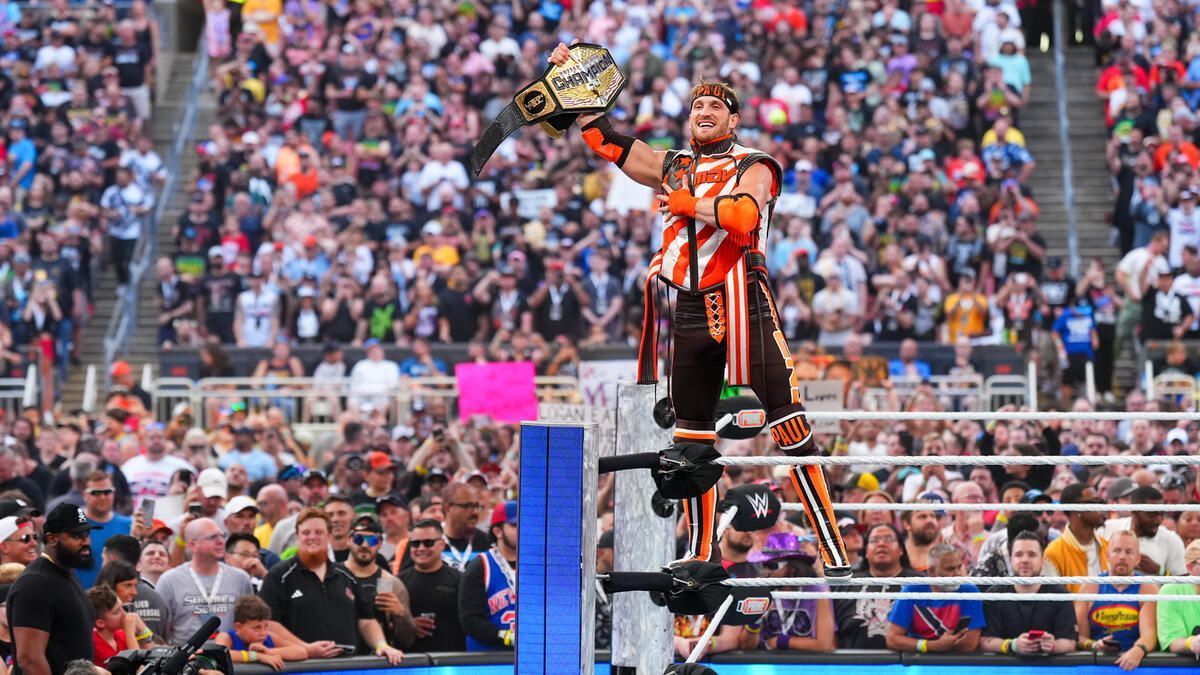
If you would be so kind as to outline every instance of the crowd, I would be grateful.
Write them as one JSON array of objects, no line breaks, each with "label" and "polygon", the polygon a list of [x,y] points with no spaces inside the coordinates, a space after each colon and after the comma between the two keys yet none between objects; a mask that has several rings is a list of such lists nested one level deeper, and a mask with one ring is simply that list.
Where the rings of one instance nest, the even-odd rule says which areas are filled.
[{"label": "crowd", "polygon": [[[1194,362],[1179,356],[1184,342],[1197,339],[1200,320],[1200,216],[1195,209],[1200,192],[1197,110],[1196,86],[1200,81],[1200,43],[1194,30],[1196,16],[1190,7],[1155,3],[1106,0],[1099,4],[1092,32],[1100,71],[1094,92],[1101,101],[1109,136],[1105,152],[1115,197],[1112,214],[1113,240],[1124,255],[1116,271],[1115,322],[1117,350],[1132,345],[1155,364],[1155,373],[1171,372],[1191,376],[1197,372]],[[1149,342],[1159,346],[1153,352],[1144,351]]]},{"label": "crowd", "polygon": [[[236,410],[212,432],[191,426],[191,411],[182,406],[171,420],[159,422],[150,414],[65,419],[56,426],[41,426],[36,410],[2,426],[7,444],[0,452],[0,657],[36,673],[45,658],[54,673],[72,657],[103,661],[125,648],[181,643],[211,615],[221,618],[218,638],[239,662],[261,662],[280,669],[285,661],[374,653],[398,662],[405,652],[510,650],[518,608],[516,479],[520,450],[514,427],[477,420],[433,424],[427,433],[355,411],[343,412],[335,431],[301,438],[277,407],[259,413]],[[855,467],[830,467],[834,502],[928,503],[928,510],[843,512],[838,520],[857,578],[913,576],[912,584],[867,589],[924,592],[921,576],[1007,576],[1030,581],[992,590],[1017,594],[1063,592],[1033,576],[1200,575],[1200,514],[1171,512],[1170,506],[1200,500],[1200,475],[1164,464],[1095,466],[931,466],[892,469],[870,464],[871,456],[1179,455],[1198,451],[1200,425],[1136,420],[1125,422],[841,422],[838,434],[817,434],[820,446],[864,459]],[[1130,593],[1197,594],[1191,584],[1096,585],[1067,589],[1114,595],[1099,603],[894,600],[782,601],[755,624],[720,627],[708,649],[827,651],[842,648],[943,652],[1060,653],[1079,649],[1112,652],[1131,670],[1150,652],[1200,653],[1192,632],[1200,623],[1200,603],[1139,604],[1120,597]],[[800,512],[789,512],[767,531],[727,530],[719,542],[720,560],[734,577],[821,576],[813,535]],[[786,503],[799,501],[783,467],[727,467],[719,489],[760,484]],[[598,574],[613,569],[613,480],[603,475],[600,486]],[[708,623],[704,616],[677,616],[675,645],[681,655],[689,653]],[[767,436],[719,443],[728,457],[774,453]],[[945,511],[946,504],[1045,504],[1045,511]],[[603,597],[597,607],[597,646],[610,645],[611,607]],[[1130,411],[1169,409],[1135,391],[1124,402]],[[1106,505],[1089,512],[1062,512],[1057,504]],[[1162,510],[1123,512],[1124,504],[1163,505]],[[686,545],[683,518],[678,518],[679,554]],[[925,410],[936,406],[936,393],[923,392]],[[934,590],[975,592],[972,585]]]},{"label": "crowd", "polygon": [[153,205],[153,192],[161,177],[161,161],[153,149],[148,126],[158,44],[158,27],[142,0],[123,3],[118,9],[113,2],[55,0],[35,7],[22,3],[4,3],[0,18],[0,286],[0,377],[21,376],[30,364],[39,364],[49,391],[64,378],[69,364],[77,363],[82,326],[92,318],[97,271],[103,258],[111,258],[119,283],[128,283],[128,264],[141,228],[141,215]]},{"label": "crowd", "polygon": [[339,6],[250,0],[250,6],[208,1],[206,37],[220,117],[197,150],[201,166],[186,213],[173,225],[178,251],[160,262],[160,343],[172,347],[349,344],[473,343],[481,359],[532,360],[547,373],[557,352],[591,344],[636,344],[647,264],[662,239],[651,197],[590,156],[574,131],[557,140],[530,129],[504,143],[477,179],[464,166],[473,143],[515,90],[543,70],[553,44],[575,38],[608,46],[630,82],[609,115],[619,129],[661,148],[686,145],[686,92],[700,75],[727,79],[744,102],[737,136],[779,160],[786,174],[766,252],[786,336],[837,352],[850,340],[1009,343],[1077,385],[1094,350],[1104,350],[1106,287],[1081,292],[1038,232],[1034,148],[1027,148],[1020,121],[1033,85],[1025,45],[1039,45],[1045,17],[1005,0],[910,3],[893,0],[741,3],[709,8],[674,2],[519,3],[464,7],[439,3],[394,7],[362,2]]}]

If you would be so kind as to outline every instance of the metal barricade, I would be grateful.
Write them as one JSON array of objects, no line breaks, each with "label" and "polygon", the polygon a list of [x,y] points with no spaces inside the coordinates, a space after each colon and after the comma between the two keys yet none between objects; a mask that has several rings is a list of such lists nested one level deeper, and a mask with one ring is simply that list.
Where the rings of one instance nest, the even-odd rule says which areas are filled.
[{"label": "metal barricade", "polygon": [[[403,379],[395,391],[384,393],[355,391],[349,378],[315,380],[310,377],[267,377],[204,378],[198,381],[182,378],[158,378],[153,389],[153,409],[158,419],[169,419],[175,406],[184,400],[191,406],[195,423],[208,429],[235,404],[243,404],[248,413],[262,412],[272,407],[279,407],[291,422],[308,425],[321,426],[336,423],[338,415],[347,409],[370,414],[382,409],[389,423],[396,424],[408,422],[414,411],[428,412],[443,420],[457,416],[458,384],[454,377],[440,376]],[[578,403],[582,398],[578,378],[558,376],[535,377],[535,390],[539,401]]]},{"label": "metal barricade", "polygon": [[1033,404],[1029,401],[1029,381],[1025,376],[1015,375],[994,375],[984,380],[984,404],[987,410],[996,410],[1005,405],[1013,404],[1021,407]]}]

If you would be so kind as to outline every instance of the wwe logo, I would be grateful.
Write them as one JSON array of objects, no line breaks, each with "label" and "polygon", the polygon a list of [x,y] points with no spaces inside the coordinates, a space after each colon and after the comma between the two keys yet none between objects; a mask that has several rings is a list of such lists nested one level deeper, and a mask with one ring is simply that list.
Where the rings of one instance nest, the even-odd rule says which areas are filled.
[{"label": "wwe logo", "polygon": [[766,518],[770,512],[768,496],[766,493],[746,495],[751,507],[756,518]]}]

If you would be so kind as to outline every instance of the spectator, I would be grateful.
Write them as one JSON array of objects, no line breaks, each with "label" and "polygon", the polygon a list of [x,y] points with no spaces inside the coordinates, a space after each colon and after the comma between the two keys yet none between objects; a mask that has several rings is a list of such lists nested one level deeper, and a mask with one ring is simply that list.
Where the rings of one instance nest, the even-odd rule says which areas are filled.
[{"label": "spectator", "polygon": [[889,361],[889,376],[896,377],[918,378],[922,380],[928,380],[932,375],[932,370],[928,362],[918,359],[919,347],[917,341],[910,338],[902,341],[900,345],[899,357]]},{"label": "spectator", "polygon": [[1177,292],[1174,287],[1174,277],[1164,268],[1157,271],[1155,287],[1146,288],[1142,300],[1140,335],[1143,341],[1156,340],[1169,340],[1183,338],[1193,320],[1192,310],[1188,299]]},{"label": "spectator", "polygon": [[116,170],[116,183],[108,188],[101,197],[100,206],[104,211],[107,218],[107,232],[112,261],[120,288],[127,286],[130,280],[129,268],[141,230],[142,217],[150,212],[154,204],[154,196],[133,181],[133,176],[130,169],[122,167]]},{"label": "spectator", "polygon": [[442,524],[434,519],[422,519],[414,522],[409,538],[408,550],[413,565],[398,571],[397,577],[409,591],[411,610],[417,636],[410,648],[415,651],[464,651],[466,646],[466,636],[459,622],[457,594],[462,574],[443,560],[444,542]]},{"label": "spectator", "polygon": [[271,609],[271,616],[301,640],[310,643],[319,643],[324,656],[332,656],[336,651],[335,645],[356,644],[360,635],[376,655],[383,656],[394,666],[402,660],[402,653],[388,645],[381,627],[374,617],[374,608],[368,601],[357,580],[343,565],[329,559],[330,533],[330,517],[316,508],[307,508],[297,517],[297,535],[299,546],[295,558],[277,565],[266,577],[260,595]]},{"label": "spectator", "polygon": [[[972,653],[979,648],[981,632],[985,624],[983,602],[975,600],[910,600],[902,598],[893,603],[888,619],[887,647],[895,651],[924,653],[928,652],[939,653],[949,652]],[[963,576],[965,570],[965,556],[961,550],[950,544],[938,544],[930,549],[928,556],[931,575],[939,577]],[[972,584],[964,584],[952,587],[911,584],[903,587],[902,592],[935,592],[978,593],[978,588]]]},{"label": "spectator", "polygon": [[[941,543],[942,536],[938,512],[931,511],[902,511],[901,516],[905,537],[905,546],[909,567],[921,573],[929,568],[928,554],[934,545]],[[917,502],[934,501],[945,503],[938,493],[926,492],[918,497]]]},{"label": "spectator", "polygon": [[[746,649],[789,650],[822,653],[832,652],[836,645],[832,601],[827,599],[817,600],[781,600],[771,612],[765,613],[757,620],[743,627],[739,636],[739,646]],[[792,533],[775,532],[768,535],[766,543],[754,558],[755,563],[762,566],[763,576],[816,578],[820,576],[815,566],[817,553],[816,542],[807,536],[802,540]],[[816,591],[828,590],[826,585],[805,586],[803,590]],[[710,651],[720,651],[722,635]]]},{"label": "spectator", "polygon": [[165,638],[172,645],[181,645],[200,627],[208,616],[215,615],[221,619],[222,630],[227,631],[232,627],[233,607],[238,597],[254,593],[248,574],[224,562],[226,536],[212,519],[204,517],[190,521],[182,533],[191,557],[190,562],[168,570],[159,579],[156,589],[166,603],[169,617]]},{"label": "spectator", "polygon": [[243,425],[238,427],[234,430],[234,447],[219,460],[218,467],[227,471],[232,465],[236,464],[245,468],[249,480],[258,481],[270,478],[276,474],[277,466],[273,458],[255,445],[256,433],[252,428]]},{"label": "spectator", "polygon": [[[984,606],[986,625],[980,647],[987,652],[1024,655],[1033,654],[1057,654],[1072,651],[1075,647],[1077,632],[1072,606],[1068,602],[1052,601],[1022,603],[1015,601],[985,601]],[[1042,576],[1043,544],[1040,535],[1025,530],[1009,540],[1009,550],[1015,577],[1021,579]],[[1012,586],[997,586],[994,591],[1016,595],[1066,592],[1062,587],[1037,583],[1020,583]]]},{"label": "spectator", "polygon": [[230,534],[226,541],[226,550],[225,559],[230,565],[239,569],[249,575],[252,585],[256,590],[260,588],[263,580],[271,567],[281,562],[280,558],[270,551],[259,547],[256,539],[244,532],[238,531]]},{"label": "spectator", "polygon": [[445,517],[442,524],[446,546],[442,556],[448,565],[460,571],[465,571],[466,565],[490,547],[489,538],[476,527],[482,505],[478,502],[474,488],[464,483],[454,483],[446,487],[441,494],[445,502]]},{"label": "spectator", "polygon": [[231,656],[235,662],[248,663],[262,662],[277,671],[283,670],[285,661],[302,661],[308,658],[306,648],[301,644],[277,644],[275,637],[270,634],[271,609],[262,599],[254,595],[248,595],[238,599],[234,606],[233,630],[225,632],[219,632],[213,640],[231,650]]},{"label": "spectator", "polygon": [[[362,593],[375,609],[375,616],[389,643],[404,648],[410,647],[417,634],[410,607],[407,589],[399,580],[378,563],[383,530],[377,518],[368,514],[356,519],[351,536],[351,554],[345,563],[347,568],[357,579]],[[359,645],[362,650],[367,645]]]},{"label": "spectator", "polygon": [[[876,599],[844,600],[834,600],[834,610],[837,629],[838,647],[842,649],[885,649],[888,627],[888,615],[893,605],[894,600]],[[876,577],[921,576],[909,566],[899,531],[889,523],[870,526],[866,534],[865,577]],[[884,586],[864,583],[863,590],[893,592],[900,590],[898,585]]]},{"label": "spectator", "polygon": [[90,566],[92,555],[89,534],[92,528],[82,508],[64,504],[49,513],[43,526],[45,549],[42,556],[34,560],[10,588],[6,600],[7,624],[13,632],[13,663],[20,671],[30,673],[62,672],[72,659],[94,659],[90,602],[71,576],[71,570]]},{"label": "spectator", "polygon": [[[1079,648],[1100,653],[1120,653],[1116,664],[1124,670],[1135,670],[1147,655],[1158,648],[1156,612],[1153,605],[1122,600],[1119,596],[1129,594],[1156,594],[1159,588],[1152,584],[1084,584],[1079,587],[1079,593],[1111,595],[1115,598],[1110,601],[1079,601],[1075,603],[1076,622],[1079,630]],[[1108,572],[1100,576],[1132,576],[1140,559],[1139,540],[1134,533],[1126,530],[1114,533],[1108,544],[1106,555]]]},{"label": "spectator", "polygon": [[490,535],[495,543],[466,564],[460,584],[458,597],[459,617],[466,637],[467,651],[483,651],[513,648],[517,606],[515,593],[516,577],[515,571],[517,548],[517,504],[513,500],[496,505],[491,515]]},{"label": "spectator", "polygon": [[[262,487],[257,494],[256,502],[260,510],[259,517],[261,523],[255,527],[253,534],[264,549],[268,547],[275,525],[287,515],[288,503],[288,492],[278,484],[271,484]],[[286,467],[279,472],[277,479],[281,483],[291,478],[293,474],[286,474],[289,468]],[[295,465],[288,465],[295,471]]]},{"label": "spectator", "polygon": [[971,338],[978,337],[988,332],[988,312],[989,306],[987,298],[975,290],[976,279],[973,271],[965,270],[959,275],[958,292],[947,296],[942,308],[945,318],[943,333],[943,342],[954,344],[960,334]]},{"label": "spectator", "polygon": [[408,509],[408,504],[400,495],[393,493],[381,495],[375,502],[375,508],[383,530],[383,536],[379,553],[385,559],[392,562],[391,568],[394,575],[398,569],[400,561],[406,557],[409,543],[411,515]]},{"label": "spectator", "polygon": [[239,347],[261,348],[269,345],[273,337],[279,333],[281,317],[281,303],[279,297],[270,289],[265,287],[263,275],[259,272],[252,271],[246,276],[248,287],[238,295],[234,304],[234,313],[233,326],[236,342]]},{"label": "spectator", "polygon": [[379,339],[371,338],[364,343],[367,357],[355,364],[350,373],[350,389],[353,396],[351,405],[357,407],[365,404],[381,410],[386,410],[388,405],[387,398],[399,386],[401,375],[398,365],[393,361],[386,359]]},{"label": "spectator", "polygon": [[[1140,559],[1136,567],[1142,574],[1159,575],[1182,575],[1187,573],[1183,552],[1184,548],[1179,535],[1162,526],[1163,516],[1162,511],[1136,511],[1129,517],[1109,519],[1105,524],[1104,533],[1108,536],[1117,531],[1132,530],[1139,538]],[[1162,494],[1154,487],[1144,486],[1136,489],[1130,495],[1130,504],[1163,504]]]},{"label": "spectator", "polygon": [[124,649],[139,649],[139,642],[136,638],[136,614],[126,612],[112,589],[106,586],[100,586],[89,590],[87,595],[91,605],[92,614],[95,618],[92,636],[94,655],[93,659],[96,664],[101,666],[107,663],[109,659]]},{"label": "spectator", "polygon": [[[114,512],[113,508],[115,491],[111,477],[105,472],[97,471],[88,476],[86,489],[84,493],[85,510],[89,523],[96,528],[92,530],[91,543],[93,550],[103,550],[106,541],[111,537],[118,534],[130,534],[134,523],[131,518]],[[76,574],[82,587],[89,588],[93,585],[100,567],[98,562],[94,561],[91,569],[79,569]]]},{"label": "spectator", "polygon": [[116,593],[117,598],[133,617],[134,631],[130,634],[141,643],[158,645],[162,643],[161,639],[155,637],[154,631],[141,614],[141,610],[146,610],[157,628],[162,629],[162,618],[165,613],[165,604],[151,586],[143,590],[143,583],[133,565],[122,559],[111,559],[104,564],[98,575],[95,587],[109,587]]},{"label": "spectator", "polygon": [[[304,507],[317,507],[324,503],[330,494],[328,480],[324,472],[319,470],[310,470],[304,476],[299,492],[300,503]],[[292,515],[280,520],[273,529],[268,549],[282,556],[287,551],[294,548],[296,544],[295,528],[296,524],[296,516]]]},{"label": "spectator", "polygon": [[121,470],[129,484],[135,502],[138,506],[144,498],[160,499],[166,496],[171,483],[171,477],[177,472],[183,470],[191,472],[193,468],[187,462],[167,453],[166,439],[162,424],[152,424],[146,429],[144,453],[131,458],[121,465]]},{"label": "spectator", "polygon": [[32,521],[16,516],[8,516],[0,520],[0,535],[6,535],[0,543],[0,563],[4,564],[15,563],[26,565],[30,564],[38,557],[38,541],[36,532]]},{"label": "spectator", "polygon": [[823,347],[841,347],[858,323],[861,313],[857,295],[844,286],[840,274],[834,273],[825,279],[826,286],[813,296],[812,307],[821,331],[818,342]]},{"label": "spectator", "polygon": [[[1110,542],[1099,533],[1105,522],[1104,513],[1099,511],[1066,511],[1067,526],[1061,535],[1045,548],[1043,571],[1046,576],[1096,576],[1109,570],[1107,549]],[[1064,488],[1059,501],[1064,504],[1104,504],[1092,487],[1078,483]],[[1080,586],[1076,584],[1066,586],[1072,592],[1080,592]]]},{"label": "spectator", "polygon": [[[324,511],[327,515],[329,520],[328,537],[333,558],[336,562],[343,563],[349,558],[351,550],[351,531],[355,514],[353,503],[349,497],[341,493],[328,496],[324,504]],[[361,477],[357,482],[361,483]]]},{"label": "spectator", "polygon": [[[1195,628],[1200,625],[1200,603],[1189,602],[1156,602],[1157,637],[1159,644],[1163,650],[1171,653],[1200,656],[1200,639],[1195,639]],[[1200,575],[1200,543],[1193,541],[1185,552],[1186,573],[1193,576]],[[1164,584],[1159,592],[1163,595],[1180,596],[1192,596],[1200,594],[1200,589],[1197,584]]]}]

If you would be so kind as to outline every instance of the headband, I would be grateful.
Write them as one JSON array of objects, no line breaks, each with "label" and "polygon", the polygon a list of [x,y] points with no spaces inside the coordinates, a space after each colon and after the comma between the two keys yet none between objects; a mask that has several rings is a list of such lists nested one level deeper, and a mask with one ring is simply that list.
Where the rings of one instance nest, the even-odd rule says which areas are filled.
[{"label": "headband", "polygon": [[739,111],[738,99],[732,89],[721,83],[703,83],[698,86],[692,101],[705,96],[711,96],[717,98],[726,104],[731,114],[737,114]]}]

